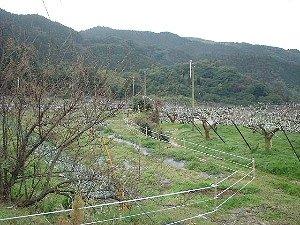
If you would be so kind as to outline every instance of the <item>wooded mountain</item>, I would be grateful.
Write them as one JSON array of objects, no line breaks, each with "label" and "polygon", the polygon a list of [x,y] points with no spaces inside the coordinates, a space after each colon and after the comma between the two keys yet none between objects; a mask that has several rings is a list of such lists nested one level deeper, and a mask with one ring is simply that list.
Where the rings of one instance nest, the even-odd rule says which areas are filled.
[{"label": "wooded mountain", "polygon": [[[300,85],[300,51],[296,50],[286,50],[274,47],[259,45],[253,45],[245,43],[216,42],[208,41],[198,38],[186,38],[167,32],[156,33],[141,31],[117,30],[105,27],[96,27],[80,32],[84,38],[92,43],[99,43],[110,38],[114,38],[115,40],[130,41],[139,47],[145,49],[150,49],[154,50],[152,57],[159,63],[166,65],[172,65],[178,62],[185,62],[189,59],[199,60],[200,59],[221,60],[226,66],[233,66],[242,72],[263,80],[268,82],[279,81],[283,81],[291,85]],[[170,58],[170,53],[176,54]]]},{"label": "wooded mountain", "polygon": [[[198,85],[197,98],[201,100],[216,101],[223,101],[235,103],[250,103],[260,101],[279,103],[291,100],[299,102],[300,90],[300,50],[285,50],[281,48],[243,43],[216,42],[190,37],[183,37],[167,32],[156,33],[145,31],[117,30],[105,27],[96,27],[78,32],[70,28],[37,15],[20,15],[12,14],[0,9],[0,26],[2,41],[12,37],[19,42],[34,45],[41,61],[50,59],[55,63],[68,63],[75,60],[80,56],[84,57],[87,64],[92,67],[97,67],[114,70],[118,68],[119,73],[113,76],[119,76],[126,80],[130,78],[133,72],[138,73],[147,69],[149,92],[167,94],[189,95],[188,88],[182,84],[188,85],[188,60],[193,59],[195,63],[195,71],[196,81]],[[1,41],[1,50],[5,42]]]}]

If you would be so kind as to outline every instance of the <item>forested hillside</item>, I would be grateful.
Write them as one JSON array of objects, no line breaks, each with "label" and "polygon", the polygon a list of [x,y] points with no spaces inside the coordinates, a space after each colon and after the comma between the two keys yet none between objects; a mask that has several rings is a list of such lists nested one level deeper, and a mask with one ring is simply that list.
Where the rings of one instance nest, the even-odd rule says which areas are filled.
[{"label": "forested hillside", "polygon": [[274,103],[282,103],[288,101],[299,101],[300,91],[300,50],[286,50],[274,47],[254,45],[243,43],[222,43],[204,40],[199,38],[183,37],[167,32],[158,33],[139,31],[119,30],[103,27],[97,27],[79,32],[38,15],[15,15],[0,9],[1,49],[1,53],[10,39],[20,44],[34,45],[39,64],[49,63],[57,66],[66,67],[80,58],[86,66],[89,76],[100,79],[101,71],[111,71],[109,80],[119,97],[123,97],[125,92],[124,86],[128,86],[135,75],[136,79],[137,90],[141,88],[143,76],[147,75],[147,88],[149,94],[158,94],[162,96],[175,95],[190,96],[189,88],[190,82],[188,74],[188,60],[193,59],[195,63],[196,91],[196,96],[198,100],[248,104],[260,101]]},{"label": "forested hillside", "polygon": [[[163,64],[174,64],[178,62],[184,62],[188,58],[196,60],[203,59],[221,60],[226,66],[234,66],[241,72],[250,74],[250,75],[268,82],[276,81],[282,81],[290,85],[300,85],[300,51],[296,50],[286,50],[274,47],[246,44],[248,43],[221,43],[194,38],[186,38],[167,32],[158,33],[138,31],[115,30],[110,28],[102,27],[96,27],[81,32],[83,37],[94,43],[99,43],[108,38],[112,38],[131,41],[138,46],[146,48],[153,47],[157,48],[154,57],[157,61]],[[176,57],[171,61],[166,61],[170,52],[176,53]]]},{"label": "forested hillside", "polygon": [[[203,61],[195,63],[195,74],[198,74],[195,81],[195,92],[200,101],[231,103],[237,103],[246,104],[250,102],[259,102],[263,101],[277,103],[288,100],[288,97],[285,92],[284,88],[279,86],[275,89],[270,85],[265,85],[252,77],[244,75],[234,69],[222,66],[221,66],[219,62]],[[188,75],[188,65],[181,65],[171,68],[167,68],[152,70],[149,77],[149,83],[154,84],[149,87],[151,92],[162,96],[166,95],[171,96],[172,94],[190,96],[190,88],[186,88],[190,86],[190,80]]]}]

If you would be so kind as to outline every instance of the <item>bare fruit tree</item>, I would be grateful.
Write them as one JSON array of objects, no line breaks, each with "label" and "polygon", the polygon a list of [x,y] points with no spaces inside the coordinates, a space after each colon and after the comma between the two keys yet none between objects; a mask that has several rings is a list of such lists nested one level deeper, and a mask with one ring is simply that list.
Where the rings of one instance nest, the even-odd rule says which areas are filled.
[{"label": "bare fruit tree", "polygon": [[274,136],[276,132],[280,130],[278,127],[270,127],[263,124],[260,124],[256,125],[251,125],[250,128],[255,132],[257,132],[264,136],[265,142],[265,148],[269,150],[270,149],[272,148],[272,139]]},{"label": "bare fruit tree", "polygon": [[[104,87],[98,85],[93,94],[88,93],[88,84],[87,75],[88,71],[85,67],[82,59],[67,65],[55,65],[45,62],[41,63],[36,60],[35,51],[33,47],[17,43],[10,39],[5,45],[0,60],[0,102],[1,112],[0,135],[1,139],[0,154],[0,199],[5,202],[11,202],[20,206],[28,206],[42,200],[50,194],[59,194],[64,195],[75,192],[74,188],[76,184],[93,180],[103,180],[101,173],[74,171],[74,165],[80,163],[84,166],[87,154],[92,160],[97,153],[86,148],[94,140],[87,135],[92,128],[100,129],[104,121],[118,110],[119,106],[110,102]],[[66,166],[62,165],[67,161],[71,162]]]},{"label": "bare fruit tree", "polygon": [[205,118],[201,118],[203,129],[204,127],[205,139],[207,140],[211,140],[211,136],[210,132],[212,128],[213,129],[216,130],[217,128],[217,122],[207,122],[209,121]]},{"label": "bare fruit tree", "polygon": [[179,115],[175,112],[172,113],[166,112],[166,114],[169,119],[171,123],[175,123],[176,119],[177,121],[178,116]]}]

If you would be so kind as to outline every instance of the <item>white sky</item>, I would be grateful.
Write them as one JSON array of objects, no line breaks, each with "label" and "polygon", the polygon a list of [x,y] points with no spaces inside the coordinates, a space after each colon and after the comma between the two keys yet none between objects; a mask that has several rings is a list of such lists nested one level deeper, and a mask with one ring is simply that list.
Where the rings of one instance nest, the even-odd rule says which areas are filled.
[{"label": "white sky", "polygon": [[[254,44],[261,44],[275,46],[285,48],[296,48],[300,50],[300,0],[44,0],[49,12],[50,18],[76,30],[80,30],[90,28],[96,26],[106,26],[117,29],[146,30],[157,32],[168,31],[183,36],[187,36],[198,37],[210,40],[219,41],[223,41],[246,42]],[[0,8],[4,9],[10,12],[21,14],[39,14],[47,17],[42,0],[0,0]]]}]

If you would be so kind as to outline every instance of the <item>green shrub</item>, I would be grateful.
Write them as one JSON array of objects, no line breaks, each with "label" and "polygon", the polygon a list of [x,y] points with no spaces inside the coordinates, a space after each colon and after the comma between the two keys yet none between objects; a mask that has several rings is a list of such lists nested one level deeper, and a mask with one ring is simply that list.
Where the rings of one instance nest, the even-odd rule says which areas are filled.
[{"label": "green shrub", "polygon": [[142,111],[148,111],[153,109],[153,105],[152,104],[148,98],[145,98],[141,96],[136,96],[136,98],[135,96],[130,104],[130,107],[135,111],[141,110]]}]

